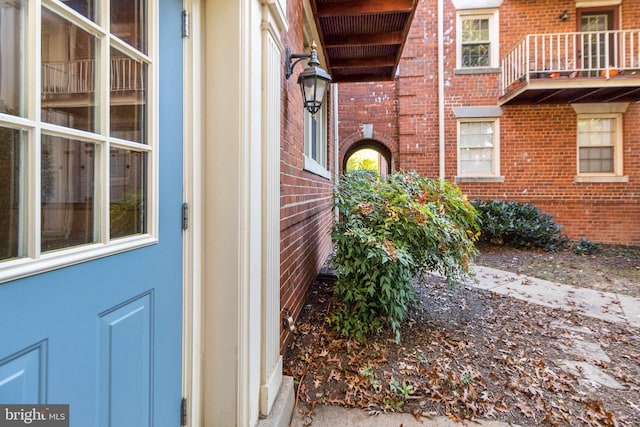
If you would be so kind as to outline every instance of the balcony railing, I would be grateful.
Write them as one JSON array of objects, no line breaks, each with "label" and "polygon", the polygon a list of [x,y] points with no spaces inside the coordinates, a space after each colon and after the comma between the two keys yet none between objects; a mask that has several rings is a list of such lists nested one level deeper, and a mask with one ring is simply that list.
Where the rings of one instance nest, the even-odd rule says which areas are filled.
[{"label": "balcony railing", "polygon": [[[64,62],[47,62],[42,64],[42,93],[46,95],[61,94],[83,94],[95,92],[95,83],[96,77],[94,60],[80,60]],[[112,92],[141,91],[145,89],[143,67],[143,63],[127,58],[112,58],[110,66],[110,88]]]},{"label": "balcony railing", "polygon": [[640,30],[582,32],[528,35],[511,50],[502,60],[502,95],[523,82],[530,82],[538,78],[557,78],[563,76],[571,78],[611,78],[628,74],[640,75]]}]

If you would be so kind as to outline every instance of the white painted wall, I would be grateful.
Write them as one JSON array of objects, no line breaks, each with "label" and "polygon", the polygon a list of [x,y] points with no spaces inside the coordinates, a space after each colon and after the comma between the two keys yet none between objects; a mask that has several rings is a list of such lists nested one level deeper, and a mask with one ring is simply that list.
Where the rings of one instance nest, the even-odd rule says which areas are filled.
[{"label": "white painted wall", "polygon": [[251,426],[258,422],[259,410],[261,332],[261,175],[261,41],[260,37],[261,7],[259,0],[208,0],[205,4],[204,62],[205,124],[203,143],[204,180],[203,191],[203,267],[203,333],[204,425]]}]

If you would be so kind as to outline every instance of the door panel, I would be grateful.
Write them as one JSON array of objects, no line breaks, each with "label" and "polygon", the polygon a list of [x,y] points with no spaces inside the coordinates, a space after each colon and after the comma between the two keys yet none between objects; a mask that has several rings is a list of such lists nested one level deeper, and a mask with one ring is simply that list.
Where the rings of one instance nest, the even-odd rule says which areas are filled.
[{"label": "door panel", "polygon": [[51,271],[0,285],[0,403],[42,404],[70,404],[70,426],[75,427],[103,427],[178,426],[181,395],[182,271],[182,237],[181,222],[182,186],[182,78],[181,0],[159,0],[159,77],[158,176],[158,244]]},{"label": "door panel", "polygon": [[44,400],[43,398],[45,390],[46,366],[43,362],[46,358],[46,342],[42,342],[34,346],[0,361],[0,402],[8,404],[16,404],[24,402],[39,402]]},{"label": "door panel", "polygon": [[[152,399],[151,372],[153,361],[151,327],[153,307],[152,293],[149,292],[100,315],[98,355],[98,365],[100,369],[98,399],[103,403],[100,408],[101,413],[100,426],[133,424],[143,427],[149,426]],[[138,400],[138,405],[132,407],[129,402]]]}]

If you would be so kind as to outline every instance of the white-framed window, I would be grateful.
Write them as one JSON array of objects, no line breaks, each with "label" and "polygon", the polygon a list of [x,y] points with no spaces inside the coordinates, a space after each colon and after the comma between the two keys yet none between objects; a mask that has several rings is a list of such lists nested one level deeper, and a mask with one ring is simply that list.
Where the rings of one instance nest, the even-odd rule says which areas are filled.
[{"label": "white-framed window", "polygon": [[461,69],[472,69],[495,68],[499,66],[499,30],[498,9],[482,9],[478,10],[459,10],[457,14],[457,34],[456,38],[457,42],[456,46],[457,50],[457,63],[456,68]]},{"label": "white-framed window", "polygon": [[499,139],[499,118],[483,118],[481,119],[462,119],[458,120],[458,177],[496,178],[500,176]]},{"label": "white-framed window", "polygon": [[1,5],[0,26],[4,30],[0,47],[0,180],[5,188],[0,193],[0,282],[153,243],[157,240],[157,158],[156,78],[155,60],[157,48],[154,2],[143,0],[104,0],[65,2],[50,0],[15,0]]},{"label": "white-framed window", "polygon": [[305,110],[304,115],[304,169],[313,173],[329,179],[330,175],[327,165],[327,98],[325,95],[325,101],[319,111],[314,115]]},{"label": "white-framed window", "polygon": [[615,113],[611,114],[582,114],[577,116],[577,175],[584,177],[609,177],[622,176],[622,114]]}]

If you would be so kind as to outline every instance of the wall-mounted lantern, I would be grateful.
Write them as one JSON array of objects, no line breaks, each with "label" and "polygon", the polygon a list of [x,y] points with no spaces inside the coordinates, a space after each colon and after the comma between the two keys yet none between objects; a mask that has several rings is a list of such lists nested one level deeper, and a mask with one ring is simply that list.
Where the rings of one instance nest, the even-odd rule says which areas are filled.
[{"label": "wall-mounted lantern", "polygon": [[293,72],[294,66],[304,59],[309,59],[307,66],[300,74],[298,78],[298,84],[300,85],[305,107],[311,114],[315,114],[320,110],[328,84],[331,80],[331,76],[320,66],[317,55],[317,47],[314,42],[311,47],[311,52],[307,54],[292,54],[290,48],[286,46],[286,78],[289,79]]}]

